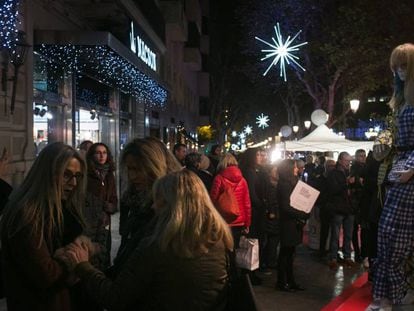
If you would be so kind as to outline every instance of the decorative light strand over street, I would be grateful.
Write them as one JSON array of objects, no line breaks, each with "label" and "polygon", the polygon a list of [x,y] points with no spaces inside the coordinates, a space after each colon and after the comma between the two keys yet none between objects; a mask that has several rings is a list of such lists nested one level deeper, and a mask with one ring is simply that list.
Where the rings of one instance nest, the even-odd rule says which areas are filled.
[{"label": "decorative light strand over street", "polygon": [[298,51],[300,46],[306,45],[308,42],[299,43],[299,44],[291,46],[292,43],[297,37],[301,32],[301,30],[297,32],[295,36],[292,39],[289,35],[284,43],[279,24],[278,22],[274,28],[276,34],[276,38],[272,37],[273,44],[266,41],[256,36],[255,39],[264,43],[271,47],[273,49],[263,49],[260,51],[267,53],[266,56],[261,59],[261,61],[267,60],[268,58],[275,57],[271,63],[263,74],[264,77],[273,65],[276,66],[279,62],[280,73],[280,77],[284,76],[284,81],[287,82],[286,73],[286,64],[291,65],[291,61],[292,62],[304,71],[306,70],[296,61],[300,58],[292,53]]}]

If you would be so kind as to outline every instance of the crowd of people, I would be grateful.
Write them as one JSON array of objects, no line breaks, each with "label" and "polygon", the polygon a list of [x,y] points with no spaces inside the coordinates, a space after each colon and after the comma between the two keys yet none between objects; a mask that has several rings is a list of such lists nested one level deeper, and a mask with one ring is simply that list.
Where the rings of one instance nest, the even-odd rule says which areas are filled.
[{"label": "crowd of people", "polygon": [[[353,158],[348,152],[340,152],[337,162],[320,154],[316,159],[309,153],[305,159],[287,159],[271,164],[265,149],[251,148],[239,155],[224,152],[217,145],[209,155],[189,151],[180,144],[170,152],[162,142],[155,138],[132,139],[125,147],[120,158],[120,167],[127,172],[128,185],[118,202],[115,178],[115,164],[109,148],[104,143],[93,143],[81,152],[61,143],[50,144],[41,151],[23,183],[13,193],[4,209],[1,224],[3,277],[8,307],[12,310],[98,310],[109,309],[132,310],[138,305],[147,310],[226,310],[229,274],[228,266],[242,235],[257,239],[259,243],[260,270],[265,273],[276,273],[275,289],[291,293],[306,289],[295,279],[293,263],[297,246],[302,243],[303,229],[310,214],[297,210],[290,205],[290,196],[299,179],[321,191],[314,208],[320,222],[320,257],[328,256],[328,267],[335,270],[340,265],[354,267],[363,261],[366,266],[375,267],[377,230],[379,219],[380,200],[371,201],[377,195],[376,182],[379,165],[370,152],[367,159],[365,150],[357,150]],[[216,204],[220,196],[228,188],[232,189],[240,212],[237,217],[226,222]],[[119,211],[120,215],[119,231],[121,236],[121,244],[112,265],[110,260],[111,240],[111,215]],[[262,281],[256,272],[241,269],[240,273],[249,275],[252,285],[260,285]],[[343,232],[342,252],[340,252],[339,233],[342,226]],[[328,232],[332,236],[327,248]]]},{"label": "crowd of people", "polygon": [[[118,198],[115,170],[117,166],[107,145],[85,141],[76,149],[62,143],[51,143],[42,149],[21,185],[14,189],[1,179],[1,257],[3,293],[9,310],[186,310],[228,310],[228,299],[231,288],[229,266],[234,264],[235,252],[243,235],[258,240],[260,268],[264,273],[277,273],[276,289],[287,293],[306,290],[295,278],[294,263],[296,248],[303,241],[303,228],[311,215],[291,206],[290,197],[299,179],[320,191],[313,213],[320,223],[319,253],[322,258],[327,257],[327,267],[334,271],[341,265],[351,268],[361,264],[368,269],[373,286],[373,303],[366,309],[370,311],[391,310],[392,305],[414,301],[414,293],[408,289],[408,281],[413,273],[414,229],[413,188],[414,162],[412,154],[414,143],[414,45],[406,44],[396,47],[391,56],[391,67],[395,77],[395,91],[391,101],[397,130],[392,165],[387,157],[379,158],[376,153],[358,149],[353,156],[343,150],[335,161],[322,154],[308,154],[302,159],[286,159],[270,164],[267,152],[259,148],[250,148],[238,155],[223,152],[222,145],[213,145],[208,155],[188,151],[185,144],[176,144],[170,152],[160,140],[151,137],[134,139],[125,146],[120,157],[120,168],[126,171],[127,187]],[[111,262],[111,215],[119,211],[121,243],[115,259]],[[230,191],[238,208],[236,217],[226,218],[219,207],[220,195]],[[253,285],[260,285],[262,281],[255,271],[240,270],[241,274],[247,275]],[[5,172],[8,155],[5,149],[0,159],[0,176]],[[341,228],[343,233],[342,244],[340,237]]]},{"label": "crowd of people", "polygon": [[[298,220],[304,220],[309,216],[302,212],[297,212],[290,206],[288,198],[298,178],[296,161],[286,160],[277,166],[267,163],[266,153],[259,149],[250,149],[240,157],[222,151],[221,146],[213,146],[210,156],[189,152],[180,144],[170,152],[158,138],[133,139],[126,145],[120,157],[120,167],[127,172],[128,186],[118,201],[114,161],[108,146],[102,143],[84,142],[78,150],[62,143],[50,143],[39,154],[23,182],[8,196],[11,190],[8,184],[2,203],[1,235],[2,245],[1,250],[4,292],[9,310],[132,310],[138,306],[150,310],[226,310],[229,287],[229,264],[233,264],[234,252],[242,235],[258,239],[261,247],[261,269],[277,268],[279,272],[278,289],[286,291],[303,290],[293,277],[293,258],[295,246],[301,242],[302,226],[297,225]],[[230,222],[226,222],[215,204],[222,192],[229,186],[234,193],[241,213]],[[111,244],[111,216],[119,210],[120,214],[119,230],[122,240],[112,265],[110,256]],[[249,275],[253,284],[260,284],[261,280],[254,271],[240,271]],[[8,160],[1,158],[3,168]],[[279,240],[281,250],[277,259]]]}]

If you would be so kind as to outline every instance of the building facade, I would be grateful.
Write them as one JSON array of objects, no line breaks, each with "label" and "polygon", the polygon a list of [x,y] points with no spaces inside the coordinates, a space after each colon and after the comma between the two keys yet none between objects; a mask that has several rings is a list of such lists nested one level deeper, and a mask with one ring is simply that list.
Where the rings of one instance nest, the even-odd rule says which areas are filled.
[{"label": "building facade", "polygon": [[[170,146],[177,142],[184,142],[191,148],[196,148],[196,128],[200,122],[200,101],[204,106],[208,99],[208,76],[206,62],[208,55],[208,1],[190,0],[186,1],[80,0],[66,0],[54,1],[40,0],[24,1],[8,0],[2,10],[9,11],[11,21],[16,16],[16,21],[7,25],[17,30],[8,38],[2,36],[2,77],[0,125],[0,147],[6,148],[10,155],[10,181],[14,185],[19,184],[36,156],[44,146],[51,142],[62,141],[75,147],[84,140],[106,143],[117,159],[124,145],[133,137],[156,136]],[[25,46],[28,51],[23,63],[13,62],[13,51],[17,47]],[[9,47],[4,43],[11,42]]]}]

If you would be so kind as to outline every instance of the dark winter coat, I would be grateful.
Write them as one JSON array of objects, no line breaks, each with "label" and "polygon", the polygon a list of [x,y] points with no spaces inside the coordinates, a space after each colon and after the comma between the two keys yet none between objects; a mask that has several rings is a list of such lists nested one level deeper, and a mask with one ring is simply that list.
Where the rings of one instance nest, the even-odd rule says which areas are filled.
[{"label": "dark winter coat", "polygon": [[57,248],[64,246],[73,241],[76,237],[82,233],[82,228],[73,216],[68,212],[64,212],[64,222],[65,224],[63,236],[60,240],[55,235],[55,241],[49,242],[43,241],[39,248],[39,236],[32,233],[32,227],[28,225],[11,238],[3,234],[2,239],[2,265],[4,277],[7,301],[7,306],[9,311],[71,311],[76,310],[75,302],[71,296],[67,281],[68,274],[60,263],[52,257]]},{"label": "dark winter coat", "polygon": [[329,194],[328,193],[328,183],[327,178],[325,174],[321,174],[316,177],[309,180],[308,184],[319,191],[320,193],[316,201],[315,205],[319,207],[322,211],[326,209],[326,205],[328,198]]},{"label": "dark winter coat", "polygon": [[201,170],[194,167],[187,167],[189,166],[185,167],[189,170],[190,170],[196,174],[202,181],[208,192],[210,192],[213,180],[213,176],[210,172]]},{"label": "dark winter coat", "polygon": [[[265,202],[267,217],[265,226],[265,230],[267,234],[275,236],[275,235],[279,236],[279,217],[280,219],[279,211],[278,192],[277,194],[278,189],[277,185],[271,183],[269,178],[267,186]],[[275,215],[275,218],[270,219],[269,215],[271,214]]]},{"label": "dark winter coat", "polygon": [[350,215],[354,213],[350,195],[350,190],[347,184],[347,174],[343,169],[337,168],[328,173],[327,179],[328,191],[327,205],[327,209],[332,215],[336,214],[343,215]]},{"label": "dark winter coat", "polygon": [[100,250],[91,260],[96,267],[100,269],[104,269],[108,268],[110,261],[110,245],[107,241],[111,239],[110,231],[106,229],[104,225],[105,217],[102,217],[104,208],[104,202],[95,196],[91,194],[87,194],[86,202],[82,212],[86,226],[84,233],[89,238],[94,242],[99,244]]},{"label": "dark winter coat", "polygon": [[242,168],[242,172],[243,176],[246,180],[248,185],[249,193],[251,203],[252,215],[251,226],[249,234],[252,237],[256,237],[262,236],[265,232],[266,220],[267,216],[265,200],[266,192],[266,183],[269,182],[268,178],[268,174],[258,169],[250,168]]},{"label": "dark winter coat", "polygon": [[[359,216],[361,206],[360,205],[363,192],[363,187],[365,182],[366,176],[366,165],[365,163],[355,162],[351,167],[350,172],[350,176],[356,177],[355,178],[355,182],[356,183],[349,185],[349,187],[351,191],[351,200],[353,208],[356,213],[358,213],[358,223],[360,214]],[[361,184],[360,178],[362,178],[363,182]]]},{"label": "dark winter coat", "polygon": [[240,215],[233,222],[228,225],[233,226],[239,226],[250,227],[251,221],[251,206],[250,202],[249,189],[246,181],[243,177],[240,170],[237,166],[230,166],[225,169],[219,172],[214,179],[210,193],[211,198],[213,203],[217,201],[220,195],[226,187],[230,187],[233,189],[240,211]]},{"label": "dark winter coat", "polygon": [[134,236],[136,232],[140,230],[154,219],[155,214],[152,208],[153,201],[152,199],[152,195],[146,191],[137,191],[131,184],[122,196],[120,204],[120,220],[119,231],[122,238],[126,238]]},{"label": "dark winter coat", "polygon": [[87,262],[83,262],[76,267],[75,272],[81,279],[89,294],[104,307],[110,310],[158,310],[166,311],[187,310],[191,311],[212,310],[222,310],[224,296],[223,292],[226,288],[227,278],[225,249],[222,243],[210,248],[208,253],[192,258],[181,258],[169,251],[161,252],[157,245],[142,246],[143,244],[134,252],[116,279],[112,280],[108,278],[101,272]]},{"label": "dark winter coat", "polygon": [[114,274],[118,273],[119,269],[123,266],[142,239],[151,235],[154,227],[154,223],[156,219],[154,209],[152,208],[153,202],[151,192],[143,191],[137,191],[131,184],[122,197],[120,207],[120,218],[119,231],[122,238],[120,246],[112,268]]},{"label": "dark winter coat", "polygon": [[[0,214],[2,213],[7,203],[8,199],[9,196],[13,189],[7,182],[0,178]],[[3,281],[4,278],[2,269],[0,269],[0,298],[4,298],[5,295]],[[0,257],[1,255],[1,248],[0,250]]]},{"label": "dark winter coat", "polygon": [[0,213],[2,212],[8,200],[8,198],[13,189],[7,182],[0,178]]},{"label": "dark winter coat", "polygon": [[113,171],[108,171],[103,180],[99,177],[97,173],[93,171],[88,171],[87,192],[93,195],[99,199],[103,202],[102,221],[103,228],[110,225],[110,216],[118,211],[118,206],[117,208],[118,201],[116,187],[115,177]]},{"label": "dark winter coat", "polygon": [[303,227],[307,218],[309,218],[309,214],[306,213],[293,208],[290,204],[290,196],[295,186],[292,182],[286,180],[280,179],[278,185],[278,193],[279,211],[280,219],[279,223],[280,229],[280,240],[281,246],[286,247],[290,247],[295,246],[301,243],[303,234]]}]

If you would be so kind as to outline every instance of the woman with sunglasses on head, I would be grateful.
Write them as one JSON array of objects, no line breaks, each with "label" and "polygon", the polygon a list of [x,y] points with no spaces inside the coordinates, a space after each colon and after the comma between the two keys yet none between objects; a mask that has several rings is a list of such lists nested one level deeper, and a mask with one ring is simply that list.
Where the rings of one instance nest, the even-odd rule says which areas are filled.
[{"label": "woman with sunglasses on head", "polygon": [[128,187],[122,195],[120,205],[120,216],[119,231],[122,238],[120,247],[110,272],[114,276],[126,261],[142,239],[150,234],[153,229],[155,214],[152,207],[153,203],[152,188],[155,181],[159,178],[171,172],[181,170],[182,166],[171,152],[167,148],[165,144],[155,137],[135,138],[127,144],[124,149],[121,156],[121,166],[125,168],[128,181]]}]

